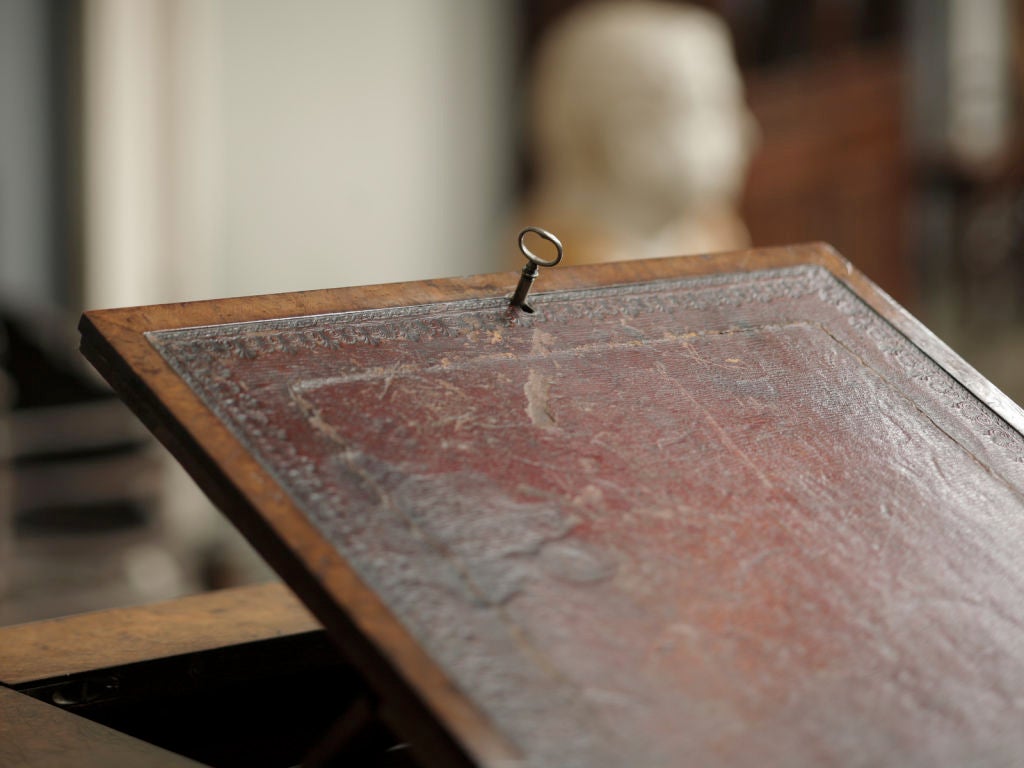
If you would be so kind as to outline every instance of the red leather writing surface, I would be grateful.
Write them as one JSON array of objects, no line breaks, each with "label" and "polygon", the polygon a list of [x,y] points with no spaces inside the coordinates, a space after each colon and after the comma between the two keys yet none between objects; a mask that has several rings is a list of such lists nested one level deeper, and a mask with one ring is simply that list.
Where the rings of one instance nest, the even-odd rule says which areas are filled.
[{"label": "red leather writing surface", "polygon": [[1024,751],[1024,494],[1024,439],[826,270],[809,266],[538,295],[535,315],[510,314],[500,298],[152,332],[147,339],[272,476],[465,695],[535,766],[818,765],[1007,765]]}]

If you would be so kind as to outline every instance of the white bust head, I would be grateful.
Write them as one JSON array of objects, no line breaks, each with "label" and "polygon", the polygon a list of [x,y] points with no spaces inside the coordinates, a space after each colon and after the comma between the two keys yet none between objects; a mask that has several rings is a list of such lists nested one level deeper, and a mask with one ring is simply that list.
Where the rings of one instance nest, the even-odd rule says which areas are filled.
[{"label": "white bust head", "polygon": [[603,223],[622,217],[621,226],[657,232],[691,210],[735,205],[756,139],[756,126],[744,102],[743,91],[727,28],[716,16],[697,8],[653,2],[637,1],[587,4],[563,19],[543,41],[536,63],[531,103],[532,132],[541,197],[560,199],[579,218],[590,214]]}]

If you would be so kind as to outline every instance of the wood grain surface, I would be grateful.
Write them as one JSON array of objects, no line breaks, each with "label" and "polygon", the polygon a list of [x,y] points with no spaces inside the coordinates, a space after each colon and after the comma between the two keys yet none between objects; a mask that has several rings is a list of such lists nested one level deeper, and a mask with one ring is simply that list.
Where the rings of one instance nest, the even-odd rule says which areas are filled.
[{"label": "wood grain surface", "polygon": [[110,768],[114,766],[144,766],[148,768],[183,768],[200,764],[32,698],[0,686],[0,765],[21,768]]},{"label": "wood grain surface", "polygon": [[430,764],[531,765],[1003,765],[1024,751],[1022,716],[1024,594],[1024,443],[1021,412],[826,246],[801,247],[551,271],[533,300],[537,315],[508,311],[500,297],[515,284],[511,275],[92,313],[83,320],[83,351],[304,598],[394,710],[395,726]]},{"label": "wood grain surface", "polygon": [[30,682],[235,645],[316,630],[320,626],[283,583],[268,583],[202,594],[156,604],[108,610],[0,628],[0,683],[15,687]]}]

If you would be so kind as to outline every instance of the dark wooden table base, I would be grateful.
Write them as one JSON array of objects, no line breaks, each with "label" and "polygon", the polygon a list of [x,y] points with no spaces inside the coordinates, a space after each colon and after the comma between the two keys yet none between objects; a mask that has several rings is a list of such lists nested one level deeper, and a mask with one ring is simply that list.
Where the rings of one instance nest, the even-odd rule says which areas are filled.
[{"label": "dark wooden table base", "polygon": [[324,632],[281,584],[268,584],[185,598],[153,606],[112,610],[0,629],[0,766],[181,766],[199,763],[216,767],[319,765],[413,766],[409,753],[379,718],[377,704],[355,671],[343,662]]}]

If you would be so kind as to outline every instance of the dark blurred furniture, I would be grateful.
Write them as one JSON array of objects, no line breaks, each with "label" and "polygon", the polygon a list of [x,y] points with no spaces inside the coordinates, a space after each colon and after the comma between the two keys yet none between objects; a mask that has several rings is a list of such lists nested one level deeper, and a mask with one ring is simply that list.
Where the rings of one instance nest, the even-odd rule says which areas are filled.
[{"label": "dark blurred furniture", "polygon": [[742,210],[754,243],[762,246],[794,241],[828,240],[899,302],[911,306],[916,299],[915,281],[908,245],[907,217],[910,203],[910,171],[903,127],[905,78],[901,54],[891,49],[850,50],[806,64],[748,73],[747,97],[762,129],[762,147],[753,159]]},{"label": "dark blurred furniture", "polygon": [[[137,608],[115,609],[0,629],[0,765],[51,768],[63,766],[169,766],[202,764],[226,768],[280,768],[299,764],[328,735],[336,755],[368,760],[363,765],[405,766],[401,746],[373,717],[373,704],[356,674],[343,663],[318,624],[280,584],[272,583],[205,594]],[[361,723],[345,746],[329,729],[335,721]]]},{"label": "dark blurred furniture", "polygon": [[912,87],[907,90],[914,180],[914,234],[912,245],[920,267],[921,310],[932,329],[963,351],[964,356],[1013,397],[1024,400],[1024,301],[1024,126],[1024,4],[1018,0],[966,3],[949,0],[911,0],[908,21],[908,64]]},{"label": "dark blurred furniture", "polygon": [[0,547],[5,555],[0,562],[0,624],[63,614],[154,598],[126,577],[124,556],[134,547],[164,548],[160,513],[162,464],[151,438],[110,390],[92,375],[75,353],[70,324],[60,312],[12,311],[0,305],[0,378],[6,383],[6,404],[0,395],[0,418],[4,439],[0,441]]}]

